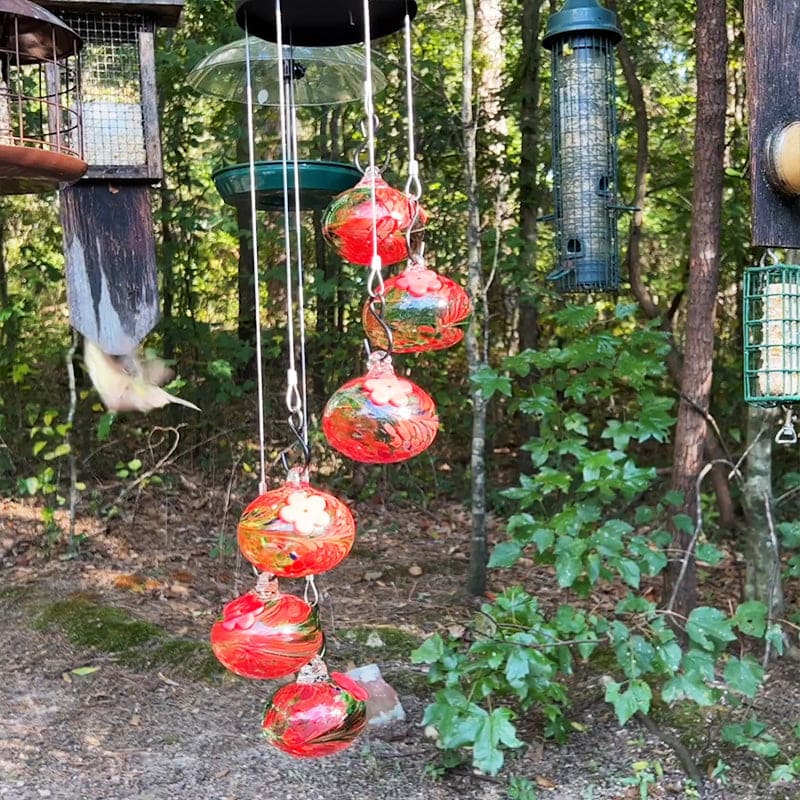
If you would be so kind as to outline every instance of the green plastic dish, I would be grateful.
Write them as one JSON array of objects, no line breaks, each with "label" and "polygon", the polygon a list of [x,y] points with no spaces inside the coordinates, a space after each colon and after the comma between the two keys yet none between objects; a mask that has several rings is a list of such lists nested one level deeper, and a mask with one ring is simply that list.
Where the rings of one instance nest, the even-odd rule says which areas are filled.
[{"label": "green plastic dish", "polygon": [[[321,210],[327,207],[333,197],[355,185],[362,176],[359,170],[352,164],[326,161],[298,161],[300,191],[300,206],[302,210]],[[256,206],[259,211],[284,211],[284,188],[283,161],[260,161],[255,163]],[[212,175],[216,188],[226,203],[235,206],[250,206],[250,167],[249,163],[234,165],[216,170]],[[288,168],[289,210],[294,210],[294,167],[290,161]]]}]

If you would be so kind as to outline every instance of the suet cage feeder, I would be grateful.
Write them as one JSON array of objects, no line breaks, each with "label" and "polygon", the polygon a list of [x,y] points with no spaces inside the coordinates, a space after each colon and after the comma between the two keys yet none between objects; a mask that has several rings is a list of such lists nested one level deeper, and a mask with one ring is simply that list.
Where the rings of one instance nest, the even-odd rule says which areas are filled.
[{"label": "suet cage feeder", "polygon": [[[188,83],[199,92],[232,102],[247,103],[247,67],[249,62],[252,87],[253,110],[256,130],[270,129],[270,117],[276,116],[282,81],[295,109],[318,108],[351,102],[360,98],[363,91],[364,56],[360,50],[352,46],[320,47],[285,46],[282,63],[285,73],[281,75],[281,59],[276,45],[253,37],[245,37],[215,50],[199,62],[188,75]],[[334,196],[353,186],[361,176],[359,169],[351,163],[327,160],[299,159],[297,165],[302,210],[323,210]],[[284,211],[284,187],[283,162],[276,160],[257,160],[254,166],[257,210]],[[217,189],[227,204],[245,208],[250,202],[250,163],[239,163],[217,169],[212,175]],[[373,89],[380,92],[386,84],[383,73],[373,68]],[[288,173],[288,190],[294,192],[294,169]]]},{"label": "suet cage feeder", "polygon": [[562,9],[549,18],[543,45],[552,52],[552,142],[555,237],[558,262],[549,277],[561,292],[616,291],[620,280],[617,220],[620,209],[616,201],[618,190],[615,97],[615,45],[621,38],[614,13],[602,7],[594,0],[567,0]]},{"label": "suet cage feeder", "polygon": [[79,106],[78,54],[82,43],[80,37],[63,21],[47,10],[26,0],[0,0],[0,195],[53,191],[61,184],[77,180],[86,170],[88,164],[83,160]]},{"label": "suet cage feeder", "polygon": [[80,73],[84,152],[89,168],[86,177],[92,179],[121,181],[156,182],[163,178],[155,68],[155,28],[176,26],[184,2],[160,2],[142,3],[123,0],[84,2],[80,0],[60,0],[45,4],[59,13],[83,40]]},{"label": "suet cage feeder", "polygon": [[745,401],[749,404],[769,407],[800,403],[800,265],[776,264],[766,266],[750,267],[745,270],[743,285],[744,335],[744,377]]}]

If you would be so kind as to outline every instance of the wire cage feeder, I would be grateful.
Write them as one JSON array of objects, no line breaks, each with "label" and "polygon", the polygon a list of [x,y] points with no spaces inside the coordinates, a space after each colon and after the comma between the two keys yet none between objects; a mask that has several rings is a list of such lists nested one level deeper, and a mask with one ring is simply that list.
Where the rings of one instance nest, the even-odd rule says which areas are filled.
[{"label": "wire cage feeder", "polygon": [[767,266],[751,267],[745,270],[743,285],[744,335],[744,379],[745,401],[750,404],[768,407],[800,402],[800,265],[775,264]]},{"label": "wire cage feeder", "polygon": [[75,181],[88,169],[82,154],[79,102],[78,55],[82,45],[81,39],[66,23],[45,9],[26,0],[0,0],[0,195],[52,191],[62,183]]},{"label": "wire cage feeder", "polygon": [[614,47],[621,37],[614,14],[603,8],[594,0],[567,0],[562,10],[550,17],[543,45],[552,52],[552,142],[554,215],[557,262],[549,277],[561,292],[615,291],[619,286],[620,278],[617,221],[621,206],[617,205],[618,186],[615,69]]},{"label": "wire cage feeder", "polygon": [[60,15],[82,38],[84,45],[80,62],[81,103],[84,155],[90,166],[86,178],[151,183],[162,179],[162,159],[155,71],[155,28],[176,26],[183,4],[181,0],[154,2],[120,2],[116,0],[95,0],[89,3],[78,0],[56,0],[45,3]]}]

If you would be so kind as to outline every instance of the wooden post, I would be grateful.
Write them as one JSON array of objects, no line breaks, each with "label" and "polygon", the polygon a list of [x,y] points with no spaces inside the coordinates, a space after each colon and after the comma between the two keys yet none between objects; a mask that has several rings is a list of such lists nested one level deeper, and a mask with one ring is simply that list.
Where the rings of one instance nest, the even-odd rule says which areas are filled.
[{"label": "wooden post", "polygon": [[87,182],[62,189],[60,206],[67,268],[67,288],[72,324],[81,334],[98,344],[103,351],[115,355],[129,355],[158,321],[159,315],[155,243],[148,185],[127,183]]},{"label": "wooden post", "polygon": [[[767,176],[770,171],[767,153],[769,139],[790,123],[800,120],[800,88],[798,84],[796,56],[800,49],[800,7],[795,0],[744,0],[745,34],[749,121],[752,206],[752,242],[753,246],[800,248],[800,198],[774,188]],[[800,161],[800,151],[796,157]]]}]

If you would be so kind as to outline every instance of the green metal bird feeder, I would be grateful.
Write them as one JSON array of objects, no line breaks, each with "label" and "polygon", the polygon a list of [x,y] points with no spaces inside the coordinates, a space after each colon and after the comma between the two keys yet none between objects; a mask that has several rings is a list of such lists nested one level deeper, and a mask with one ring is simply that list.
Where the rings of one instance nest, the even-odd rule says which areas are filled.
[{"label": "green metal bird feeder", "polygon": [[600,6],[596,0],[567,0],[562,9],[549,18],[543,45],[552,52],[552,140],[554,193],[557,264],[549,276],[561,292],[615,291],[620,284],[617,215],[624,207],[616,204],[618,190],[615,97],[615,46],[621,38],[614,13]]},{"label": "green metal bird feeder", "polygon": [[[788,406],[800,402],[800,265],[774,264],[746,268],[743,285],[744,331],[744,376],[745,402],[761,406]],[[791,418],[787,417],[786,429],[791,428]]]}]

